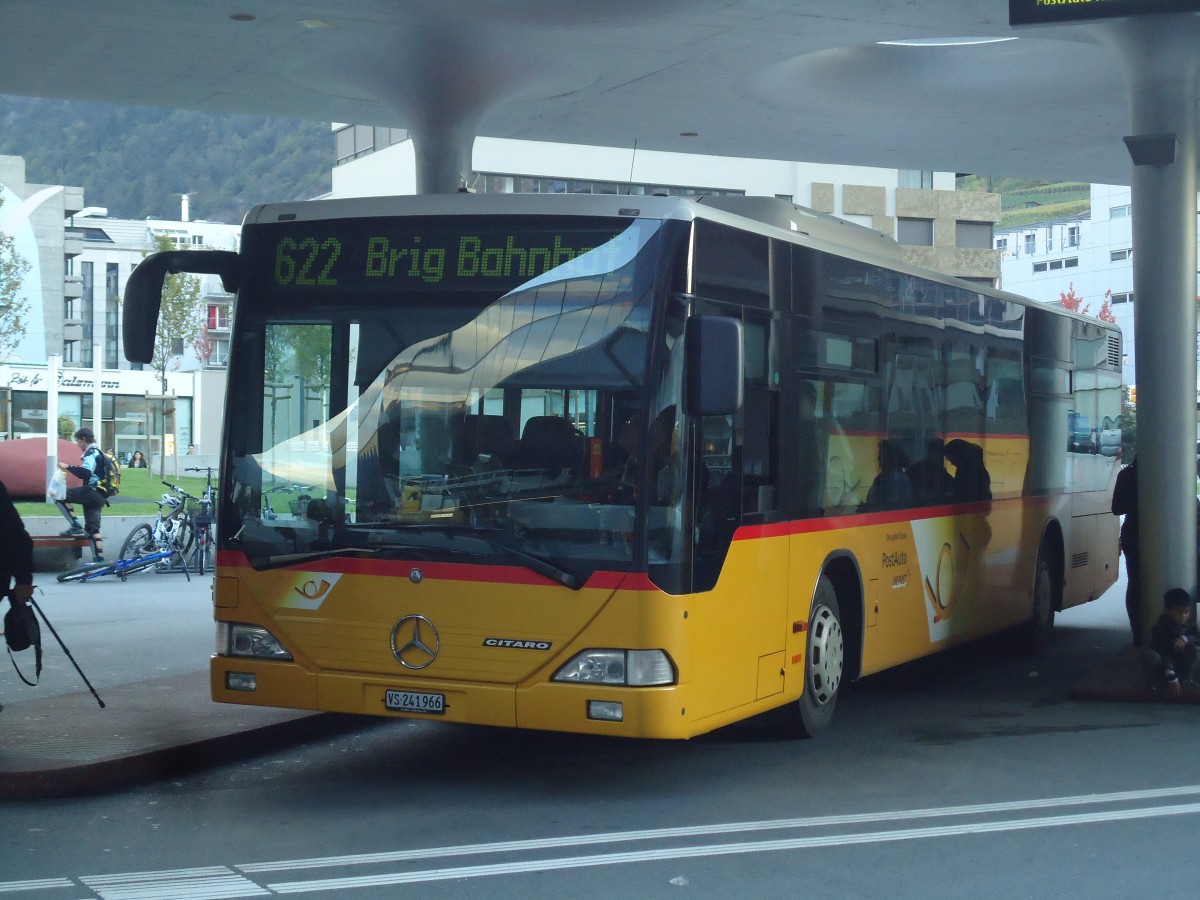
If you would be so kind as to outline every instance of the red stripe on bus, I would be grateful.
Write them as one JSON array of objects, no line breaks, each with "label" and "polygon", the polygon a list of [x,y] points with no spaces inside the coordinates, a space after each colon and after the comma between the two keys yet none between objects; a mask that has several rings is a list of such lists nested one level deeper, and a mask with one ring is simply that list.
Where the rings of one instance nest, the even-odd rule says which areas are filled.
[{"label": "red stripe on bus", "polygon": [[[420,569],[424,577],[438,580],[488,583],[540,585],[557,582],[522,567],[484,564],[431,562],[423,560],[374,560],[349,557],[331,557],[277,567],[283,571],[316,571],[340,574],[385,576],[394,578],[407,577],[414,568]],[[645,573],[596,570],[583,586],[589,589],[618,590],[659,591]],[[217,564],[222,568],[252,568],[247,556],[241,551],[223,550],[217,554]]]}]

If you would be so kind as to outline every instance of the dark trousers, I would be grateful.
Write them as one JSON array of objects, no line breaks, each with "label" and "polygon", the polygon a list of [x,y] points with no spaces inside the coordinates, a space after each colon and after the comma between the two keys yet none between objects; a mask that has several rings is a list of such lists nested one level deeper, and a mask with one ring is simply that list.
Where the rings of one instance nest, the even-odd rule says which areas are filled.
[{"label": "dark trousers", "polygon": [[95,535],[100,534],[102,511],[107,501],[98,491],[86,486],[68,488],[66,496],[66,502],[80,504],[84,511],[84,527],[87,534]]},{"label": "dark trousers", "polygon": [[1142,642],[1140,558],[1140,553],[1136,547],[1123,546],[1122,548],[1126,564],[1127,580],[1126,599],[1125,603],[1133,638],[1134,644],[1140,646]]}]

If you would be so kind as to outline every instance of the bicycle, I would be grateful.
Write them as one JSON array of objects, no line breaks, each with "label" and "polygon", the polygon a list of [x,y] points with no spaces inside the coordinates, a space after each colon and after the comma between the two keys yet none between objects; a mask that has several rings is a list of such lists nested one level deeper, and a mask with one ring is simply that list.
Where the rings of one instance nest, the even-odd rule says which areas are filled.
[{"label": "bicycle", "polygon": [[[184,561],[195,537],[195,530],[186,508],[186,499],[191,496],[177,486],[165,481],[162,483],[171,489],[172,493],[164,493],[161,500],[155,501],[159,508],[155,521],[151,523],[143,523],[130,532],[122,546],[119,559],[140,558],[152,553],[173,549],[178,550],[180,559]],[[168,555],[165,561],[169,561],[172,557]],[[160,558],[158,562],[163,563],[164,559]]]},{"label": "bicycle", "polygon": [[173,557],[178,556],[186,577],[191,581],[181,551],[176,547],[169,547],[139,556],[108,561],[90,563],[57,575],[58,582],[85,582],[109,575],[116,574],[123,582],[131,575],[148,569],[169,561]]},{"label": "bicycle", "polygon": [[186,471],[206,472],[206,481],[205,488],[200,498],[195,498],[199,509],[194,517],[196,537],[196,546],[193,552],[197,574],[203,576],[206,566],[211,569],[212,565],[211,554],[211,530],[214,518],[213,514],[215,505],[215,491],[212,481],[213,467],[187,467]]}]

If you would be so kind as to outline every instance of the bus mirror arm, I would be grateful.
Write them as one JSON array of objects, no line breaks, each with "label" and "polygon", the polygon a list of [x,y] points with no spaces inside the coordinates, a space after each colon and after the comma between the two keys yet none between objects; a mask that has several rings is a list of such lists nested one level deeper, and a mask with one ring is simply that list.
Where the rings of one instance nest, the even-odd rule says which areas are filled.
[{"label": "bus mirror arm", "polygon": [[694,416],[734,415],[742,408],[744,369],[742,324],[737,320],[726,316],[696,315],[687,320],[685,334],[685,400],[687,413]]},{"label": "bus mirror arm", "polygon": [[122,330],[126,356],[132,362],[151,363],[164,282],[167,275],[176,273],[215,274],[220,276],[224,290],[230,293],[236,293],[240,280],[240,263],[238,254],[231,251],[209,250],[168,250],[150,254],[131,273],[125,287],[122,320]]}]

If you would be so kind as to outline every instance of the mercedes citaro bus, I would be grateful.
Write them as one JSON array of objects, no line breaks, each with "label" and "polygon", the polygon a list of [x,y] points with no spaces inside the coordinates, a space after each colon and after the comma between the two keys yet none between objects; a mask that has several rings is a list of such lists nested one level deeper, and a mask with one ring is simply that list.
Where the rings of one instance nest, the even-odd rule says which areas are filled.
[{"label": "mercedes citaro bus", "polygon": [[125,296],[123,335],[130,359],[150,360],[164,280],[182,273],[215,273],[235,296],[220,473],[212,697],[223,702],[636,737],[685,738],[761,713],[799,735],[825,730],[845,682],[987,634],[1011,630],[1034,648],[1045,642],[1056,612],[1097,597],[1116,579],[1117,520],[1108,512],[1117,459],[1075,449],[1068,423],[1120,414],[1121,334],[1104,323],[908,265],[890,237],[780,201],[764,199],[452,194],[259,205],[245,219],[240,251],[168,251],[149,256],[132,275]]}]

